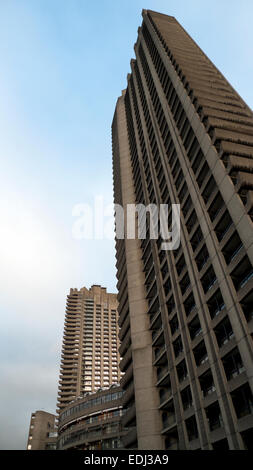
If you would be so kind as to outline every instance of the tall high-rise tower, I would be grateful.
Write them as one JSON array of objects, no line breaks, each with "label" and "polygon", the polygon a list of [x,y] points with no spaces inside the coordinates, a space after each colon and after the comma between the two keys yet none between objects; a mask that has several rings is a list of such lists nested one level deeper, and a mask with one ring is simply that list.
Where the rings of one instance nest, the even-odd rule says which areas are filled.
[{"label": "tall high-rise tower", "polygon": [[60,411],[75,398],[82,396],[87,392],[93,392],[102,387],[107,387],[114,383],[118,383],[120,379],[119,360],[118,316],[117,309],[117,294],[107,293],[106,288],[94,284],[90,289],[71,289],[67,299],[60,372],[58,398],[58,412]]},{"label": "tall high-rise tower", "polygon": [[[126,447],[144,449],[248,449],[253,443],[253,340],[253,113],[219,71],[173,17],[143,10],[143,23],[135,46],[136,60],[132,60],[127,88],[117,102],[112,128],[115,203],[123,205],[132,204],[180,204],[181,210],[181,244],[175,251],[164,251],[161,239],[116,239],[119,299],[119,320],[122,342],[120,349],[122,358],[120,366],[125,373],[121,383],[125,392],[123,400],[127,411],[123,420],[129,431],[123,440]],[[171,209],[168,220],[169,231],[171,227]]]}]

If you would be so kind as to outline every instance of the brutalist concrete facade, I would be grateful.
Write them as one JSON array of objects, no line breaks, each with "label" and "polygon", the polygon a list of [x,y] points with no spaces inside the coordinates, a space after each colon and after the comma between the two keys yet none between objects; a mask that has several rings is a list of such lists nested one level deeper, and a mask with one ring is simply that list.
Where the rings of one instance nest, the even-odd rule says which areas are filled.
[{"label": "brutalist concrete facade", "polygon": [[[125,391],[124,400],[127,411],[125,417],[129,431],[125,438],[125,447],[144,449],[249,449],[253,441],[253,340],[253,113],[223,76],[174,18],[144,9],[143,20],[135,46],[136,60],[132,60],[127,88],[117,102],[112,128],[114,189],[114,200],[126,209],[128,203],[181,205],[181,242],[178,250],[166,251],[162,249],[162,238],[152,239],[116,240],[119,313],[121,368],[125,373],[120,385]],[[171,223],[171,211],[169,217],[169,230]]]}]

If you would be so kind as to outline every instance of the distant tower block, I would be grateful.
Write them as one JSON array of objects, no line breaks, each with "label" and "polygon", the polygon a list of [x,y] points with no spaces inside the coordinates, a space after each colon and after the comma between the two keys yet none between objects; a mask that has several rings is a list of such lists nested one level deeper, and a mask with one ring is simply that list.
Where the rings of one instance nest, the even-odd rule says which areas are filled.
[{"label": "distant tower block", "polygon": [[106,288],[94,284],[90,289],[71,289],[67,299],[60,372],[57,411],[59,412],[73,400],[78,397],[83,395],[87,392],[93,392],[102,387],[107,387],[112,384],[119,382],[121,375],[119,368],[120,355],[118,350],[120,343],[118,336],[118,331],[117,294],[107,293]]}]

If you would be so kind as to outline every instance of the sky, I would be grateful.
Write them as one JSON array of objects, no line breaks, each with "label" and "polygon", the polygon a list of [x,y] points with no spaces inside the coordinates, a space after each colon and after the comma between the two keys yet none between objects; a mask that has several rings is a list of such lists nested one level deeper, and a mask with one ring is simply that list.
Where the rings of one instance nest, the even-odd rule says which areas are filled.
[{"label": "sky", "polygon": [[[111,292],[116,292],[114,241],[109,239],[78,239],[73,228],[78,219],[79,208],[84,204],[94,205],[97,197],[103,198],[104,208],[113,202],[112,186],[111,123],[117,98],[126,86],[126,77],[130,70],[130,60],[134,55],[133,47],[142,21],[141,12],[144,7],[174,16],[216,65],[251,108],[253,107],[253,30],[252,26],[253,0],[214,0],[207,2],[200,0],[141,1],[137,0],[88,0],[0,0],[0,215],[0,382],[0,449],[26,449],[30,414],[38,409],[55,413],[66,298],[70,288],[101,284]],[[111,223],[107,213],[104,220]]]}]

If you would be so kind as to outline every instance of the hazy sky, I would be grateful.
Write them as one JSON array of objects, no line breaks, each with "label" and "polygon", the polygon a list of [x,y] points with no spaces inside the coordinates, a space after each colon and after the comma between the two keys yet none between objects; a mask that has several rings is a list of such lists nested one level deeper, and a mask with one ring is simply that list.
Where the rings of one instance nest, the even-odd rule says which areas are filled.
[{"label": "hazy sky", "polygon": [[175,16],[251,107],[253,106],[253,30],[252,26],[253,0],[214,0],[207,2],[200,0],[141,1],[102,0],[0,0],[0,154],[1,160],[0,183],[0,286],[1,333],[0,394],[0,449],[25,449],[31,412],[40,409],[55,413],[66,295],[71,287],[89,287],[94,283],[102,285],[115,292],[115,265],[114,242],[109,240],[74,240],[72,234],[73,221],[72,210],[76,204],[92,203],[96,196],[102,195],[106,204],[112,203],[111,124],[117,97],[125,87],[138,27],[141,23],[141,8],[148,8]]}]

